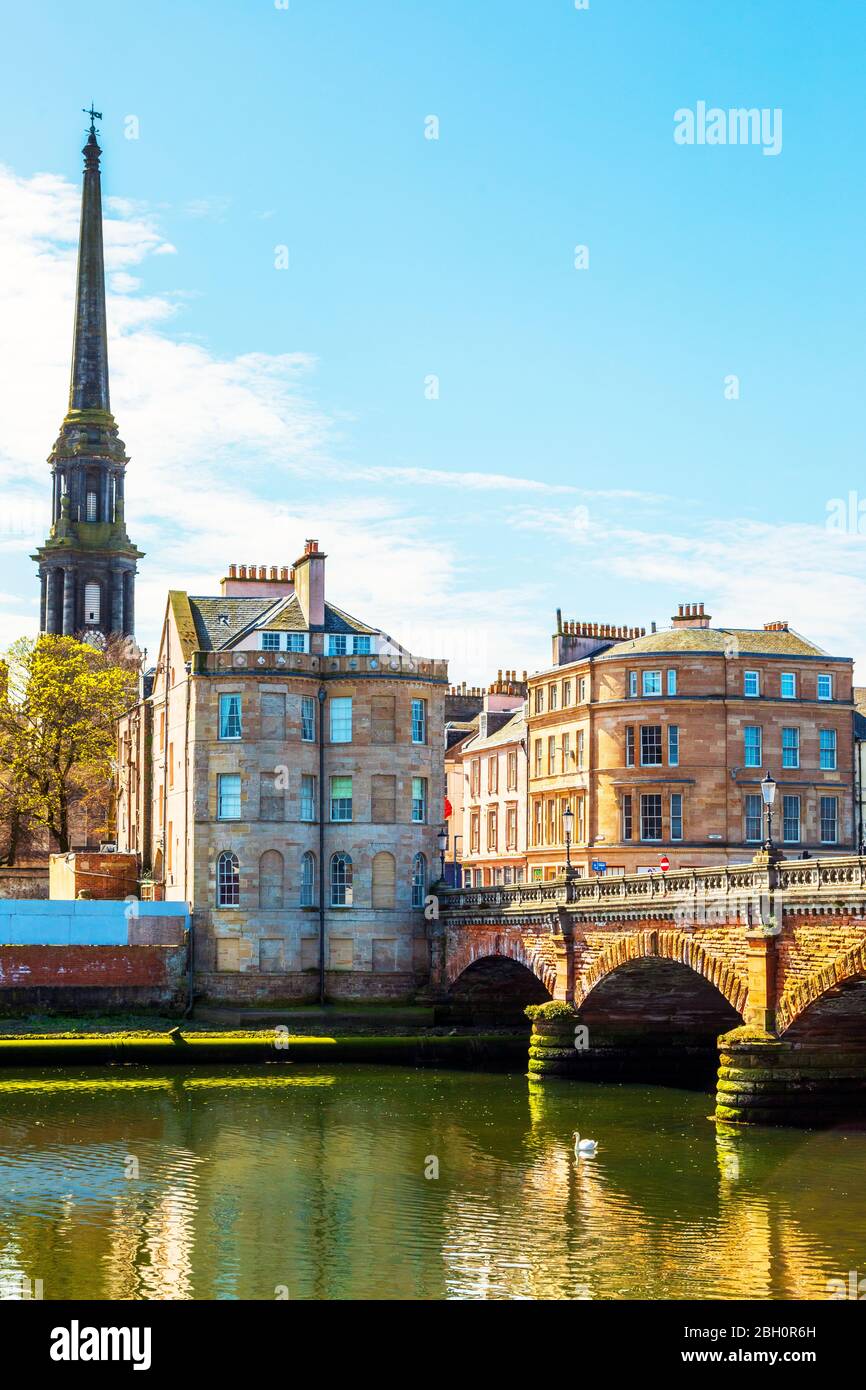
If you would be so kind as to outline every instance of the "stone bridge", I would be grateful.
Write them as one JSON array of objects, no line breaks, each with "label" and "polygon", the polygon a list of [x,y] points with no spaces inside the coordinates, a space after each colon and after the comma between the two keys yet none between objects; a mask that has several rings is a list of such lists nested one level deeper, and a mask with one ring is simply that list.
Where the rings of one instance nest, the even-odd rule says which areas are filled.
[{"label": "stone bridge", "polygon": [[[534,1074],[665,1078],[689,1082],[699,1077],[722,1034],[718,1113],[723,1119],[808,1122],[866,1110],[866,857],[787,860],[761,850],[750,864],[593,880],[565,877],[546,883],[445,891],[440,898],[440,918],[433,939],[433,985],[453,1010],[486,1011],[538,1004],[530,1066]],[[582,1053],[563,1037],[581,1024],[590,1041]]]}]

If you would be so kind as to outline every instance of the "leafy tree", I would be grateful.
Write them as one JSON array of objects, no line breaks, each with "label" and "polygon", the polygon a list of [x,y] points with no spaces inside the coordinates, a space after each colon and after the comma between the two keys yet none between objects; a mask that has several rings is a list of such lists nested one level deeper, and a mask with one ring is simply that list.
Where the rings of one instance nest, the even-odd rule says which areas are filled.
[{"label": "leafy tree", "polygon": [[43,635],[35,640],[23,638],[14,644],[0,665],[0,793],[21,820],[50,829],[62,853],[70,848],[70,820],[75,809],[87,810],[89,816],[108,822],[115,754],[115,721],[134,701],[136,690],[136,663],[134,654],[109,646],[103,649],[67,636]]}]

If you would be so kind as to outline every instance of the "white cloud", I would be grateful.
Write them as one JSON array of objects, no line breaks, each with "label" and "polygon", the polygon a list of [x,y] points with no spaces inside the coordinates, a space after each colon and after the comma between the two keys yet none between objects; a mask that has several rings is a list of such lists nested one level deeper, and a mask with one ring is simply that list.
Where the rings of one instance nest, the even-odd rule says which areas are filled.
[{"label": "white cloud", "polygon": [[[407,468],[355,470],[343,458],[345,418],[317,403],[312,386],[316,360],[304,351],[219,357],[204,343],[180,336],[191,309],[184,287],[157,295],[142,293],[136,271],[150,256],[172,254],[153,213],[138,201],[116,197],[107,201],[105,226],[112,406],[132,460],[127,475],[127,519],[131,537],[146,551],[137,588],[137,627],[142,643],[153,649],[169,586],[210,593],[229,562],[291,563],[306,536],[317,536],[329,553],[329,592],[335,602],[385,628],[406,645],[435,642],[437,653],[452,656],[454,677],[486,682],[490,671],[485,611],[500,612],[511,595],[475,594],[474,575],[413,493],[418,481],[506,493],[516,488],[547,492],[545,485],[493,475]],[[38,592],[30,552],[42,540],[48,521],[48,471],[44,461],[60,425],[67,398],[80,189],[53,174],[25,179],[0,166],[0,420],[0,483],[0,558],[3,588],[20,591],[0,615],[0,643],[34,627]],[[185,212],[217,216],[223,209],[217,201]],[[349,476],[353,482],[351,498],[334,483]],[[509,643],[508,664],[518,660]]]},{"label": "white cloud", "polygon": [[551,510],[522,510],[511,515],[511,526],[546,533],[574,547],[582,562],[594,571],[629,582],[638,590],[664,590],[671,602],[704,601],[717,626],[754,628],[780,618],[833,655],[854,657],[866,684],[866,643],[862,617],[866,604],[866,535],[828,529],[825,523],[763,522],[737,517],[695,522],[691,535],[679,530],[611,525],[603,515],[593,513],[584,527],[575,526],[573,515]]}]

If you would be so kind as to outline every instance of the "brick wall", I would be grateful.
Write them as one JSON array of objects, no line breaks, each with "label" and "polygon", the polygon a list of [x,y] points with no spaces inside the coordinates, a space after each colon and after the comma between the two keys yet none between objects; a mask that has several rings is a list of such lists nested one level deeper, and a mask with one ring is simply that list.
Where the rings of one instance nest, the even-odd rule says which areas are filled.
[{"label": "brick wall", "polygon": [[156,1008],[174,1011],[184,1006],[186,995],[186,949],[182,946],[145,945],[132,947],[98,946],[0,945],[0,1010],[7,1013],[35,1009],[58,1012],[129,1010]]}]

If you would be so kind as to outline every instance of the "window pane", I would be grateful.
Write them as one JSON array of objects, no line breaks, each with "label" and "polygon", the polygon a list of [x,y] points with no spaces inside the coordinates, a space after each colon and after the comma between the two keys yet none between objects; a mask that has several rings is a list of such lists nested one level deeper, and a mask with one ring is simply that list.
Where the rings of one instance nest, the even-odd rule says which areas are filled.
[{"label": "window pane", "polygon": [[836,797],[820,797],[820,837],[822,843],[836,843],[838,838],[837,811],[838,803]]},{"label": "window pane", "polygon": [[261,646],[262,650],[280,650],[280,640],[281,634],[278,632],[261,632]]},{"label": "window pane", "polygon": [[682,794],[676,793],[671,795],[671,840],[681,840],[683,836],[682,803]]},{"label": "window pane", "polygon": [[642,674],[642,690],[644,696],[653,696],[661,694],[661,671],[644,671]]},{"label": "window pane", "polygon": [[795,673],[782,673],[780,682],[782,698],[796,698],[796,678]]},{"label": "window pane", "polygon": [[662,764],[662,733],[661,726],[641,726],[641,762],[642,766],[657,765]]},{"label": "window pane", "polygon": [[748,794],[745,798],[745,839],[750,842],[759,842],[762,838],[762,823],[763,819],[762,796],[754,794]]},{"label": "window pane", "polygon": [[648,795],[641,795],[640,801],[641,813],[641,840],[660,840],[662,836],[662,799],[661,794],[652,794]]},{"label": "window pane", "polygon": [[331,634],[329,638],[329,655],[342,655],[346,654],[348,645],[348,639],[346,634]]},{"label": "window pane", "polygon": [[371,649],[371,639],[369,635],[355,635],[353,642],[353,650],[355,654],[369,654]]},{"label": "window pane", "polygon": [[332,742],[352,742],[352,697],[338,697],[331,700],[330,705],[330,737]]},{"label": "window pane", "polygon": [[302,856],[301,875],[300,906],[313,906],[315,899],[315,860],[312,853],[307,852]]},{"label": "window pane", "polygon": [[412,908],[423,908],[426,894],[426,862],[423,854],[418,854],[414,857],[413,864],[412,889]]},{"label": "window pane", "polygon": [[316,780],[314,776],[303,774],[301,780],[300,819],[306,821],[312,821],[316,819],[315,794],[315,786]]},{"label": "window pane", "polygon": [[237,695],[220,695],[219,706],[219,739],[239,739],[242,733],[241,718],[241,697]]},{"label": "window pane", "polygon": [[239,868],[238,861],[235,855],[230,853],[224,853],[219,856],[217,867],[217,906],[237,906],[239,902]]},{"label": "window pane", "polygon": [[798,842],[800,838],[800,798],[796,796],[783,796],[783,838],[785,842]]},{"label": "window pane", "polygon": [[316,701],[314,697],[304,695],[302,699],[301,718],[302,722],[301,737],[303,741],[315,741],[316,718],[315,711]]},{"label": "window pane", "polygon": [[675,725],[670,725],[668,731],[668,762],[671,767],[678,766],[679,760],[679,727]]},{"label": "window pane", "polygon": [[836,759],[836,730],[821,729],[820,734],[820,766],[822,770],[834,770],[837,764]]},{"label": "window pane", "polygon": [[761,728],[757,726],[747,726],[744,730],[744,765],[750,768],[762,766],[762,747]]},{"label": "window pane", "polygon": [[352,906],[352,860],[347,854],[338,854],[333,856],[331,863],[331,906]]},{"label": "window pane", "polygon": [[224,774],[218,776],[218,819],[239,819],[241,814],[241,780],[239,775],[232,774],[228,775]]},{"label": "window pane", "polygon": [[412,739],[414,743],[422,744],[426,742],[426,701],[422,699],[413,699],[411,708],[412,720]]},{"label": "window pane", "polygon": [[352,776],[342,776],[330,778],[331,821],[352,821]]},{"label": "window pane", "polygon": [[799,728],[782,728],[782,767],[787,768],[799,768]]},{"label": "window pane", "polygon": [[667,691],[668,695],[675,695],[677,687],[677,674],[676,669],[669,669],[667,673]]},{"label": "window pane", "polygon": [[751,697],[757,697],[759,694],[759,673],[755,671],[746,671],[744,674],[744,695]]},{"label": "window pane", "polygon": [[817,694],[819,699],[828,700],[832,698],[832,677],[828,674],[819,674],[817,680]]},{"label": "window pane", "polygon": [[412,821],[422,823],[426,822],[427,783],[425,778],[412,777]]}]

